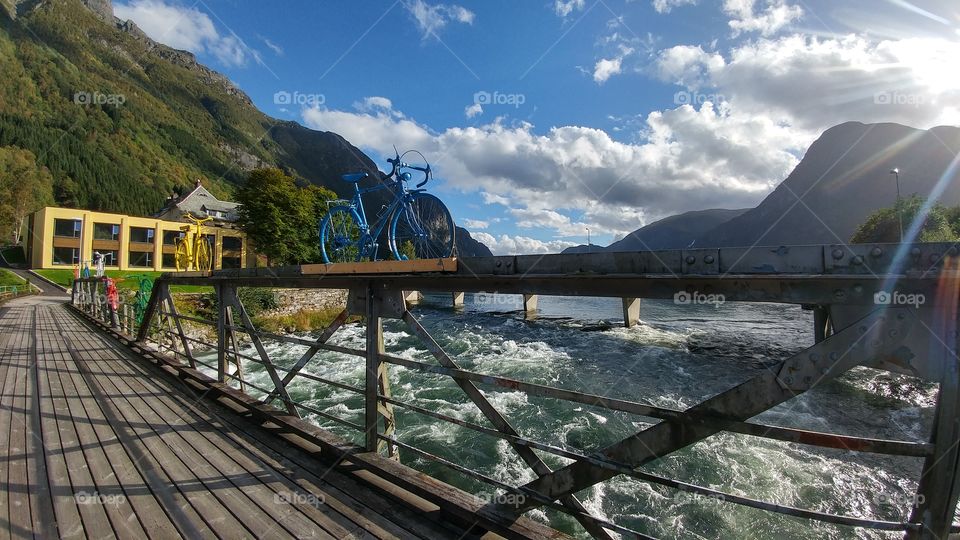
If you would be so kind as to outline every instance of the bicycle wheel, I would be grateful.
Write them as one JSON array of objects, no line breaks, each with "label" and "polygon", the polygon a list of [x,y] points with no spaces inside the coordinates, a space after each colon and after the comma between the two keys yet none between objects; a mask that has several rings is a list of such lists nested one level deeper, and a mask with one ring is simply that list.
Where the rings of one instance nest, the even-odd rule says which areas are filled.
[{"label": "bicycle wheel", "polygon": [[452,216],[444,204],[436,197],[427,193],[418,192],[410,195],[393,216],[390,229],[390,246],[393,256],[398,260],[437,258],[449,257],[453,254],[455,239],[455,227]]},{"label": "bicycle wheel", "polygon": [[212,250],[208,238],[203,238],[196,243],[196,251],[194,260],[197,271],[209,272],[212,267]]},{"label": "bicycle wheel", "polygon": [[320,225],[320,240],[321,252],[324,263],[354,262],[359,260],[361,255],[360,242],[362,235],[359,217],[353,207],[343,206],[337,206],[330,209]]},{"label": "bicycle wheel", "polygon": [[176,242],[175,255],[175,266],[177,271],[185,271],[189,269],[190,261],[190,256],[187,243],[182,239],[178,238]]}]

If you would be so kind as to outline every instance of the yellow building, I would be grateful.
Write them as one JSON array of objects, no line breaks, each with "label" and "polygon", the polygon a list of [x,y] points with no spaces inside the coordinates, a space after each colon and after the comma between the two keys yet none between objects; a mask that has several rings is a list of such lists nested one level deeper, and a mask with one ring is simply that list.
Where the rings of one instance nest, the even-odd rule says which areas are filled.
[{"label": "yellow building", "polygon": [[[115,270],[175,270],[175,239],[184,235],[182,229],[188,225],[182,222],[47,206],[31,215],[28,221],[26,235],[26,257],[33,269],[73,268],[78,265],[91,264],[95,251],[105,258],[105,268]],[[255,266],[256,256],[250,248],[243,232],[235,229],[205,226],[204,230],[212,248],[214,269],[229,268],[241,268]]]}]

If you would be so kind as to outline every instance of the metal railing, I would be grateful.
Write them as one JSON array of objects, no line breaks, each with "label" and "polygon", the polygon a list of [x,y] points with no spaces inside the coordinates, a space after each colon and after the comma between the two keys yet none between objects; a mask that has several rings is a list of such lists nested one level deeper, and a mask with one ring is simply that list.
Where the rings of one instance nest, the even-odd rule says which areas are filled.
[{"label": "metal railing", "polygon": [[[490,515],[505,523],[540,506],[571,515],[591,536],[610,539],[612,532],[645,539],[649,536],[590,513],[574,494],[618,475],[744,507],[843,526],[904,532],[906,538],[938,538],[959,530],[952,522],[957,500],[960,432],[952,425],[960,404],[960,369],[957,362],[956,328],[960,273],[952,260],[940,261],[934,271],[893,277],[923,288],[931,296],[927,304],[915,307],[875,306],[865,301],[835,309],[831,335],[818,337],[817,343],[736,386],[683,410],[614,398],[464,369],[428,332],[409,308],[396,276],[359,275],[318,280],[289,270],[245,276],[224,271],[210,276],[167,274],[157,280],[140,325],[127,304],[113,308],[98,295],[98,279],[78,280],[74,286],[74,304],[90,316],[111,324],[141,343],[150,342],[185,365],[207,369],[221,382],[262,395],[263,404],[277,403],[291,416],[315,415],[357,433],[365,450],[395,457],[404,451],[516,497],[487,504]],[[771,502],[665,477],[644,469],[644,465],[724,431],[832,450],[923,458],[924,466],[913,508],[908,520],[895,521],[836,514]],[[935,426],[928,440],[900,441],[774,426],[750,419],[859,365],[900,372],[912,365],[913,373],[939,384]],[[628,414],[650,426],[599,451],[523,437],[480,388],[502,389]],[[506,442],[537,477],[524,485],[511,485],[404,441],[397,429],[395,407]],[[238,287],[265,286],[350,289],[347,307],[313,340],[258,329],[237,293]],[[491,425],[484,426],[393,397],[389,366],[445,377],[456,385]],[[364,396],[363,425],[291,398],[288,389],[297,378]],[[362,388],[303,371],[323,351],[361,358],[366,374]],[[213,286],[217,300],[217,317],[210,319],[178,313],[169,287],[176,284]],[[382,320],[398,320],[422,343],[435,363],[401,357],[385,352]],[[364,320],[365,349],[327,343],[352,315]],[[307,347],[297,361],[284,369],[267,353],[268,341]],[[640,288],[628,286],[658,276],[616,274],[616,283],[606,296],[631,296]],[[416,278],[434,291],[462,291],[464,281],[434,276],[432,280]],[[890,274],[873,274],[845,285],[852,291],[890,283]],[[244,361],[260,365],[270,378],[269,388],[244,376]],[[754,275],[717,276],[748,297]],[[531,275],[527,292],[537,293],[538,286],[557,294],[550,276]],[[755,285],[767,301],[776,301],[769,276],[762,276]],[[506,281],[499,275],[473,275],[475,279],[517,288],[526,286]],[[216,342],[184,332],[184,325],[209,328]],[[573,461],[554,470],[540,455],[547,454]],[[596,276],[582,276],[593,283],[584,289],[570,288],[570,295],[596,293]],[[930,345],[920,329],[932,327],[942,333],[938,343]],[[785,303],[807,297],[782,287]],[[197,357],[200,347],[216,354],[216,363]],[[836,301],[849,304],[851,299],[834,288]],[[817,275],[804,275],[801,283],[817,282]],[[698,285],[710,280],[699,273],[693,279]],[[683,276],[674,276],[682,288]]]}]

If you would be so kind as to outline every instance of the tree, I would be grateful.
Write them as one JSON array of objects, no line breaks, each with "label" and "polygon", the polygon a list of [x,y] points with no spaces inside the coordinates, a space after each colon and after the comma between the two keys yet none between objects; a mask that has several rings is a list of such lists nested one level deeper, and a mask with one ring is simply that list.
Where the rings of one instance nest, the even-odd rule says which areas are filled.
[{"label": "tree", "polygon": [[[902,216],[904,241],[935,242],[945,242],[956,241],[960,232],[960,208],[946,208],[938,203],[932,205],[924,216],[919,213],[925,202],[921,197],[914,195],[900,201],[892,207],[879,209],[869,216],[853,235],[850,243],[895,243],[900,242],[899,221]],[[917,219],[923,219],[916,238],[912,239],[905,237]]]},{"label": "tree", "polygon": [[254,249],[268,258],[269,264],[278,265],[316,261],[320,258],[318,231],[320,221],[326,212],[326,201],[337,197],[332,191],[311,185],[304,188],[297,187],[294,179],[275,168],[261,168],[251,172],[246,182],[237,192],[237,200],[240,204],[238,211],[238,223],[253,243]]},{"label": "tree", "polygon": [[27,218],[33,212],[52,203],[53,198],[52,193],[53,179],[46,167],[38,166],[34,154],[30,151],[14,147],[0,147],[0,242],[11,241],[15,245],[19,245],[22,239],[21,234]]}]

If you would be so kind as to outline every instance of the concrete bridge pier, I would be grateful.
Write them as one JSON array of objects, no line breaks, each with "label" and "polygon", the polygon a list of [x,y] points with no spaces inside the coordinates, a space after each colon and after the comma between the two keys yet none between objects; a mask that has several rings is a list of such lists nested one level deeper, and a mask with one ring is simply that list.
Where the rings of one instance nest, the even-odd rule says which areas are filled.
[{"label": "concrete bridge pier", "polygon": [[639,298],[632,298],[624,297],[622,300],[624,323],[625,328],[630,328],[639,322],[640,307],[641,299]]}]

